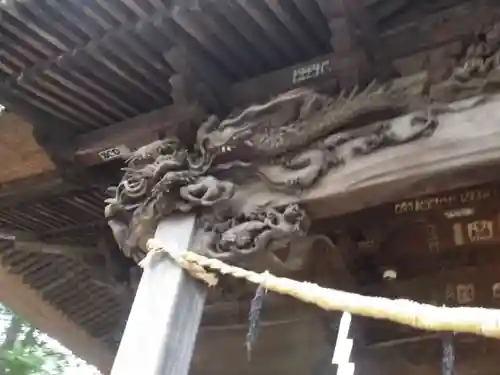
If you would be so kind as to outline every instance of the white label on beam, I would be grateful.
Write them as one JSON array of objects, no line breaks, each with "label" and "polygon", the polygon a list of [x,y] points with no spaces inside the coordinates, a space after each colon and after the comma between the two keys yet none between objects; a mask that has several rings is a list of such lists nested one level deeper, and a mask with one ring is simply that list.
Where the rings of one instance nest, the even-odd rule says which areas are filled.
[{"label": "white label on beam", "polygon": [[108,161],[121,157],[121,156],[130,154],[130,151],[128,147],[124,145],[119,145],[121,146],[114,147],[107,149],[98,152],[99,157],[104,161]]}]

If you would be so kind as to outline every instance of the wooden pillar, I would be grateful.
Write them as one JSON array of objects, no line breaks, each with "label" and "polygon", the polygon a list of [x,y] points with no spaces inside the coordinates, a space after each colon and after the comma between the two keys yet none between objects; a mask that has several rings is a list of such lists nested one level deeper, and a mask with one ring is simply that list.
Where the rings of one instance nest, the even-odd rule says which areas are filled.
[{"label": "wooden pillar", "polygon": [[[206,287],[191,278],[177,265],[172,262],[166,255],[158,254],[145,267],[112,370],[110,375],[187,375],[206,297]],[[155,237],[166,247],[181,252],[188,250],[195,228],[195,215],[180,215],[170,217],[161,221],[156,230]]]}]

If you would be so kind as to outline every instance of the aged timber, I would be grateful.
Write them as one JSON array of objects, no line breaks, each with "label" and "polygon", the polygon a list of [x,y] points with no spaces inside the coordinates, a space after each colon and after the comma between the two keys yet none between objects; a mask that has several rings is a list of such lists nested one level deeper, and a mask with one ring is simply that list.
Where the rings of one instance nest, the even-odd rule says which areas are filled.
[{"label": "aged timber", "polygon": [[[342,208],[333,209],[318,197],[322,185],[328,187],[328,201],[354,193],[364,181],[355,181],[349,174],[356,172],[374,188],[372,178],[379,164],[386,176],[393,170],[410,181],[411,172],[421,180],[429,172],[425,169],[426,161],[436,168],[441,159],[447,168],[460,162],[467,165],[462,159],[472,152],[465,145],[450,147],[446,143],[450,137],[474,144],[469,134],[479,137],[482,133],[491,144],[492,136],[483,118],[475,119],[484,129],[464,124],[466,128],[457,133],[458,123],[465,112],[471,117],[494,111],[498,100],[490,92],[497,84],[500,38],[496,27],[486,34],[486,39],[470,46],[467,54],[446,80],[432,85],[427,95],[419,91],[415,94],[412,81],[387,85],[370,84],[361,91],[343,92],[335,98],[307,88],[298,88],[277,96],[265,104],[255,104],[222,120],[213,114],[198,127],[194,147],[188,148],[179,138],[171,137],[144,146],[129,154],[123,178],[119,185],[113,188],[114,196],[107,201],[106,216],[119,246],[127,256],[141,260],[147,239],[159,219],[172,213],[196,210],[202,212],[202,226],[206,234],[200,245],[211,257],[238,260],[287,246],[295,239],[307,237],[309,216],[298,204],[307,205],[310,200],[329,215],[341,213]],[[259,179],[264,181],[260,188],[261,197],[256,193],[249,195],[249,184]],[[343,199],[343,205],[356,201],[366,207],[365,199]],[[415,158],[408,158],[412,151],[427,151]],[[480,95],[460,102],[452,101],[475,94]],[[482,142],[482,151],[488,153],[487,142]],[[331,179],[341,180],[331,189]],[[384,192],[394,197],[394,191],[385,188]],[[455,123],[454,129],[446,125],[447,120]],[[391,147],[391,159],[387,158],[387,147]],[[476,157],[469,165],[484,161]],[[418,171],[411,163],[424,167]],[[350,189],[338,190],[347,183]],[[379,204],[384,199],[374,194]],[[438,144],[440,133],[444,143]],[[315,216],[322,216],[312,207]],[[404,159],[398,161],[398,155],[404,155]],[[251,200],[240,198],[254,196]]]},{"label": "aged timber", "polygon": [[[463,186],[471,186],[483,182],[496,180],[494,171],[498,168],[500,153],[497,146],[500,136],[496,125],[498,116],[498,97],[493,97],[491,102],[467,110],[467,117],[457,113],[444,114],[439,117],[440,125],[432,137],[402,146],[378,152],[361,159],[354,160],[343,168],[332,171],[319,181],[312,190],[303,192],[300,197],[293,197],[280,193],[269,193],[264,183],[256,183],[244,187],[237,192],[243,197],[252,194],[254,200],[248,205],[272,204],[281,205],[299,200],[313,218],[317,218],[340,215],[396,200],[419,195],[444,191]],[[404,116],[397,120],[403,124],[409,117]]]},{"label": "aged timber", "polygon": [[[436,65],[430,64],[419,67],[430,71],[428,79],[434,80],[436,75],[441,77],[461,56],[465,39],[472,40],[475,32],[488,30],[500,17],[496,8],[486,4],[477,6],[471,2],[467,2],[441,11],[424,20],[424,24],[409,22],[396,31],[385,31],[380,34],[382,49],[387,52],[381,58],[395,61],[402,75],[415,74],[419,69],[406,68],[405,59],[412,53],[415,60],[420,59],[414,54],[422,50],[426,56],[434,56],[435,52],[427,48],[445,51],[446,56]],[[245,80],[234,83],[228,91],[225,106],[238,108],[256,102],[262,102],[285,91],[306,85],[331,92],[341,89],[348,89],[360,83],[366,83],[371,79],[381,77],[372,74],[365,77],[344,82],[354,68],[363,63],[357,54],[348,54],[330,53],[315,57],[307,61]],[[86,164],[106,161],[111,156],[132,150],[140,144],[158,137],[156,130],[148,130],[149,126],[139,127],[139,124],[150,121],[141,115],[119,130],[121,122],[111,126],[118,132],[124,131],[130,135],[132,123],[136,123],[134,134],[140,134],[143,141],[134,140],[114,139],[115,135],[99,130],[84,136],[80,141],[81,146],[76,155],[77,160]],[[414,46],[414,40],[419,40],[418,50],[405,50],[410,46]],[[92,140],[104,138],[105,142],[93,144]],[[166,125],[162,128],[168,133],[171,127]],[[450,51],[445,50],[444,46],[449,46]],[[179,77],[184,81],[188,81],[186,77]],[[187,95],[184,100],[193,98]],[[437,28],[439,32],[433,32]],[[405,51],[402,55],[399,51]],[[169,111],[168,106],[164,110]],[[156,110],[152,114],[162,110]]]},{"label": "aged timber", "polygon": [[[168,258],[158,253],[145,267],[119,349],[111,373],[119,375],[143,373],[149,375],[187,375],[202,313],[207,290],[205,286],[199,284]],[[183,215],[160,221],[154,237],[167,247],[177,249],[179,255],[188,249],[195,233],[196,221],[194,215]]]}]

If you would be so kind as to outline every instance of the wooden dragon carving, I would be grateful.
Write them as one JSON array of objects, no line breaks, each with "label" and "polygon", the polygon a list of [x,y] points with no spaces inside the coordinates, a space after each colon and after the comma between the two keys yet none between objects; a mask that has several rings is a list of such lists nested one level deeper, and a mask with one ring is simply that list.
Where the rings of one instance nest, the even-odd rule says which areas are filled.
[{"label": "wooden dragon carving", "polygon": [[[176,139],[165,139],[140,148],[128,158],[121,182],[111,190],[114,196],[108,200],[105,214],[119,246],[129,256],[138,261],[144,256],[145,242],[151,235],[159,219],[172,213],[196,210],[203,214],[202,228],[207,234],[204,245],[207,255],[231,261],[243,261],[256,254],[289,246],[292,240],[307,236],[308,222],[307,214],[297,205],[282,207],[266,207],[257,212],[247,213],[238,212],[233,201],[239,181],[260,177],[271,189],[283,190],[291,194],[299,194],[302,190],[310,188],[330,169],[340,167],[351,159],[365,156],[385,147],[389,147],[431,136],[439,124],[439,115],[444,112],[456,111],[455,107],[419,99],[400,88],[373,83],[359,92],[355,89],[347,95],[342,92],[336,99],[305,88],[296,89],[280,95],[265,104],[253,105],[239,113],[221,121],[215,116],[211,116],[199,127],[195,144],[189,148]],[[490,37],[489,52],[476,59],[472,48],[468,57],[449,80],[457,81],[459,77],[477,77],[481,69],[490,71],[498,65],[498,38],[494,38],[500,31],[498,26]],[[396,126],[393,118],[408,114],[406,126]],[[488,78],[480,79],[479,91],[484,88]]]}]

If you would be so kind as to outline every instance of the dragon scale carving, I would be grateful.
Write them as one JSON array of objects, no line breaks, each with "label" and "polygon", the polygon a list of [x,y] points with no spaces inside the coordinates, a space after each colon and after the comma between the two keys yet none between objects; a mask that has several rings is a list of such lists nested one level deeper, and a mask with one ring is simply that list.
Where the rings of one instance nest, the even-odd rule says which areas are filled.
[{"label": "dragon scale carving", "polygon": [[[471,47],[450,78],[430,90],[429,97],[416,96],[405,88],[373,83],[364,89],[333,97],[305,88],[295,89],[280,95],[264,104],[253,105],[221,121],[215,116],[211,116],[199,126],[194,144],[191,148],[174,138],[156,141],[133,152],[127,160],[122,180],[116,187],[110,188],[112,197],[108,199],[105,214],[117,242],[126,255],[138,261],[144,256],[145,242],[153,233],[158,220],[174,212],[200,211],[200,230],[203,234],[200,249],[210,256],[230,261],[245,261],[254,256],[289,246],[291,242],[307,236],[309,218],[297,204],[281,207],[264,207],[254,212],[240,212],[235,201],[238,184],[253,179],[261,179],[269,188],[295,194],[312,187],[324,175],[334,168],[341,168],[353,158],[363,157],[380,149],[394,146],[431,136],[439,125],[439,114],[465,109],[443,104],[455,98],[450,96],[436,104],[432,95],[442,89],[449,94],[458,92],[457,98],[473,86],[478,94],[485,91],[500,62],[500,26],[495,26],[487,36],[486,41]],[[477,100],[469,105],[477,105],[481,100]]]}]

